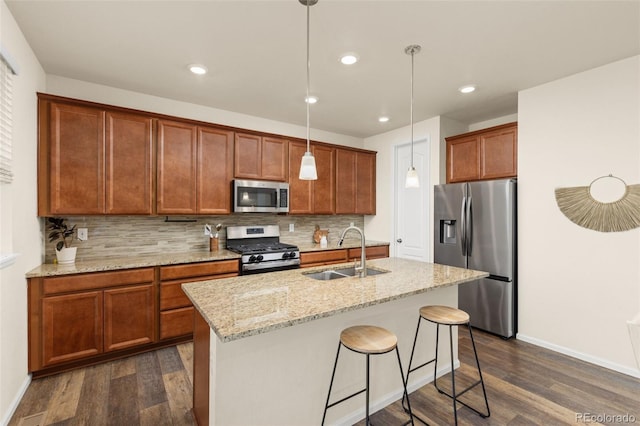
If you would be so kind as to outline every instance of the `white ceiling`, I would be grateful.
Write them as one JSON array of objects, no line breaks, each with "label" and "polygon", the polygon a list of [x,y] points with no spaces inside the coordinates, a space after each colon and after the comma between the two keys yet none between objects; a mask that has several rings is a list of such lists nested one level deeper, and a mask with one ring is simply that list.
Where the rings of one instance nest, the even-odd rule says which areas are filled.
[{"label": "white ceiling", "polygon": [[[321,100],[311,108],[311,127],[363,138],[409,124],[411,58],[403,52],[409,44],[421,44],[422,52],[415,56],[414,122],[442,114],[469,124],[517,112],[516,92],[640,53],[640,0],[616,1],[409,1],[321,0],[311,8],[311,92]],[[116,1],[4,0],[47,73],[305,126],[306,120],[304,97],[306,89],[306,9],[298,0]],[[361,61],[349,68],[339,63],[340,54],[357,51]],[[202,63],[210,69],[206,76],[194,76],[186,70],[189,63]],[[474,82],[479,90],[468,96],[457,92],[458,86]],[[385,125],[376,120],[382,114],[392,117]]]}]

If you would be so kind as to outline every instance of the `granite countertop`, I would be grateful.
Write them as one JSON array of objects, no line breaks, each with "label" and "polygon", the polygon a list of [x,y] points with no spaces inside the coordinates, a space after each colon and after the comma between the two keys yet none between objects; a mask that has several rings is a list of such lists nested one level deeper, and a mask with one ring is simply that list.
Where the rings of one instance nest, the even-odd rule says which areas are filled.
[{"label": "granite countertop", "polygon": [[[337,245],[337,241],[330,241],[326,248],[322,248],[319,244],[313,242],[300,244],[301,243],[296,244],[301,252],[309,252],[318,251],[333,250],[355,248],[361,248],[361,243],[360,238],[356,239],[350,238],[352,239],[345,239],[341,247]],[[365,247],[382,246],[389,246],[389,242],[378,241],[372,240],[365,240]],[[283,239],[283,242],[286,242],[286,239]]]},{"label": "granite countertop", "polygon": [[354,265],[351,263],[268,273],[268,280],[264,274],[249,275],[223,279],[182,284],[184,291],[221,341],[227,342],[341,313],[366,307],[421,293],[486,277],[488,273],[449,266],[396,258],[369,260],[366,267],[390,272],[377,275],[370,275],[365,278],[351,277],[328,281],[316,280],[304,274]]},{"label": "granite countertop", "polygon": [[43,264],[26,273],[27,278],[64,275],[137,268],[182,264],[233,259],[238,259],[242,256],[238,254],[224,249],[212,252],[203,250],[188,252],[132,256],[117,258],[107,258],[98,260],[82,261],[76,261],[73,265]]},{"label": "granite countertop", "polygon": [[[106,258],[98,260],[78,261],[71,265],[43,264],[26,273],[26,278],[46,277],[64,275],[108,271],[137,268],[183,264],[233,259],[239,259],[242,255],[223,249],[213,252],[200,250],[189,252],[140,255],[116,258]],[[298,245],[301,252],[319,251],[360,247],[360,240],[345,240],[342,247],[337,247],[337,241],[329,244],[327,248],[321,248],[319,244],[310,243]],[[378,246],[389,245],[389,242],[367,241],[366,246]]]}]

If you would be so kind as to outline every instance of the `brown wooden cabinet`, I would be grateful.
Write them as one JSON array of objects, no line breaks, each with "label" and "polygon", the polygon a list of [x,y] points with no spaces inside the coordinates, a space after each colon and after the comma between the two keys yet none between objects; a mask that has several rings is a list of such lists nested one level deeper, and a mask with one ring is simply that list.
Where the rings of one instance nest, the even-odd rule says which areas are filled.
[{"label": "brown wooden cabinet", "polygon": [[336,148],[336,203],[335,212],[339,214],[376,214],[376,153]]},{"label": "brown wooden cabinet", "polygon": [[138,269],[30,279],[28,287],[29,327],[29,372],[35,372],[54,366],[95,359],[108,352],[130,349],[156,342],[156,291],[153,268]]},{"label": "brown wooden cabinet", "polygon": [[235,138],[234,175],[236,178],[278,181],[288,181],[288,140],[273,137],[242,133],[236,133]]},{"label": "brown wooden cabinet", "polygon": [[150,116],[129,112],[113,111],[99,106],[40,94],[38,100],[39,107],[38,170],[38,214],[42,216],[62,214],[152,214],[152,203],[153,120]]},{"label": "brown wooden cabinet", "polygon": [[[385,258],[389,257],[389,248],[388,244],[383,246],[371,246],[365,248],[366,258],[371,259]],[[361,248],[349,248],[348,251],[348,260],[355,260],[360,259],[361,255]]]},{"label": "brown wooden cabinet", "polygon": [[[346,248],[344,249],[335,249],[305,252],[301,252],[300,256],[301,262],[301,267],[307,267],[327,265],[347,262],[360,258],[361,254],[361,248]],[[370,246],[365,248],[367,259],[373,259],[389,257],[389,245],[384,245],[382,246]]]},{"label": "brown wooden cabinet", "polygon": [[446,138],[447,146],[446,158],[447,164],[447,183],[517,177],[517,123],[515,122],[482,130]]},{"label": "brown wooden cabinet", "polygon": [[157,214],[231,214],[231,191],[233,151],[233,132],[211,127],[199,126],[184,122],[163,120],[159,120],[158,124],[157,185]]},{"label": "brown wooden cabinet", "polygon": [[216,279],[237,276],[239,272],[239,264],[238,259],[211,262],[168,266],[160,267],[160,335],[161,340],[187,335],[191,336],[193,332],[194,320],[194,309],[192,304],[180,287],[183,283]]},{"label": "brown wooden cabinet", "polygon": [[335,147],[318,144],[311,144],[310,148],[315,158],[318,177],[316,181],[299,180],[299,174],[301,158],[306,151],[306,142],[289,142],[289,177],[290,199],[289,214],[335,214]]}]

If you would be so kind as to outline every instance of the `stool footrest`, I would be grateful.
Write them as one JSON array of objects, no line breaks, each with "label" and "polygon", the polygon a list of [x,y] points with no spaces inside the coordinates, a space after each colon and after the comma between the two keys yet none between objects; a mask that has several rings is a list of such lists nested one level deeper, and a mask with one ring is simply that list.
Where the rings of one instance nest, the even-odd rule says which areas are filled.
[{"label": "stool footrest", "polygon": [[[485,414],[465,403],[459,400],[459,397],[476,386],[483,382],[479,380],[474,383],[460,392],[456,392],[456,403],[459,403],[466,407],[470,409],[482,417],[485,418],[489,417],[489,414]],[[440,389],[434,380],[434,384],[439,393],[443,394],[451,399],[453,399],[452,395]]]},{"label": "stool footrest", "polygon": [[330,408],[343,402],[362,393],[366,391],[366,388],[363,389],[354,393],[328,405],[327,404],[327,408]]},{"label": "stool footrest", "polygon": [[414,372],[415,371],[423,367],[424,367],[433,362],[437,360],[435,358],[420,365],[409,370],[408,373]]}]

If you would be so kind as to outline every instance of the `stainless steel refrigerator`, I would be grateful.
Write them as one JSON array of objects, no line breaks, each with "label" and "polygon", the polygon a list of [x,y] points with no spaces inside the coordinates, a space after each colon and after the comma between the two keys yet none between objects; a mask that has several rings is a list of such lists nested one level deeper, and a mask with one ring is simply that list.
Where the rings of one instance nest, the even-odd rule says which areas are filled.
[{"label": "stainless steel refrigerator", "polygon": [[489,272],[490,276],[479,281],[460,285],[458,295],[459,308],[469,313],[472,326],[482,329],[506,338],[514,336],[517,330],[517,268],[516,179],[503,179],[501,180],[436,185],[434,191],[434,225],[435,229],[434,258],[435,263],[444,264]]}]

